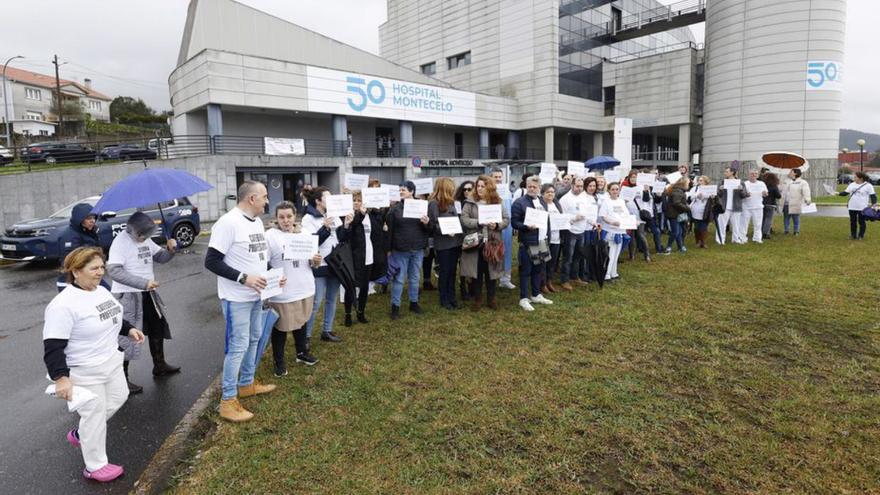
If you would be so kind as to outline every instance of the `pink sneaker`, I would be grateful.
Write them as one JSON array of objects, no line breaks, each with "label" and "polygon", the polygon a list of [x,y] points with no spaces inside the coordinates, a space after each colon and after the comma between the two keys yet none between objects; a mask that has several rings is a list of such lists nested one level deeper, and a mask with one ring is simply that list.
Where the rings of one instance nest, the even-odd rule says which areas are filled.
[{"label": "pink sneaker", "polygon": [[77,429],[73,429],[68,432],[66,438],[69,443],[73,446],[76,447],[80,447],[80,441],[77,435]]},{"label": "pink sneaker", "polygon": [[91,472],[86,469],[83,470],[83,475],[85,478],[100,482],[110,482],[122,476],[124,471],[121,465],[108,464],[97,470]]}]

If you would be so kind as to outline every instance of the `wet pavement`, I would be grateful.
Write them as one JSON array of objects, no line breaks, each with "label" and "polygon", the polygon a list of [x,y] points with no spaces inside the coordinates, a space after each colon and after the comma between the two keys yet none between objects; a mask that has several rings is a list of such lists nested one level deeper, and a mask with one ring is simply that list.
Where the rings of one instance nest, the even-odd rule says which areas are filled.
[{"label": "wet pavement", "polygon": [[108,453],[110,462],[123,465],[126,471],[122,478],[110,484],[100,484],[82,479],[83,462],[79,450],[65,442],[66,432],[77,425],[78,415],[67,411],[63,401],[44,395],[43,391],[49,383],[42,357],[42,325],[44,308],[55,294],[55,266],[24,264],[0,266],[0,389],[0,419],[0,494],[32,494],[127,493],[167,436],[221,369],[223,349],[223,322],[216,294],[216,278],[202,267],[207,237],[201,237],[191,250],[181,252],[167,265],[155,265],[161,294],[168,307],[173,339],[165,342],[168,362],[182,367],[182,374],[156,380],[151,376],[152,364],[146,344],[140,359],[131,363],[131,380],[145,387],[143,394],[131,396],[110,422],[108,433]]}]

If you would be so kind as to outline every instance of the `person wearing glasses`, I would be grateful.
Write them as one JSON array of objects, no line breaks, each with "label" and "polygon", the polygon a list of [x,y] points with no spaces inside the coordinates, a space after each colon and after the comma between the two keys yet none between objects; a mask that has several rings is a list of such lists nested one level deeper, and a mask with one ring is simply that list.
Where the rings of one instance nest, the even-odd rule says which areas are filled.
[{"label": "person wearing glasses", "polygon": [[[461,215],[462,208],[466,201],[471,199],[474,187],[474,181],[466,180],[459,185],[454,194],[454,203],[458,214]],[[469,301],[472,297],[470,290],[470,285],[467,280],[463,275],[459,275],[459,283],[461,298],[462,301]],[[460,269],[458,274],[461,274]]]}]

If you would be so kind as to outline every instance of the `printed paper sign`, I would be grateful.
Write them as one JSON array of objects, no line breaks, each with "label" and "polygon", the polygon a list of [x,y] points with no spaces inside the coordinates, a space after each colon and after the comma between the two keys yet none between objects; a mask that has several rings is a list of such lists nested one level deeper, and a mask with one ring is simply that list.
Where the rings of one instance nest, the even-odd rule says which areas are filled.
[{"label": "printed paper sign", "polygon": [[276,268],[268,271],[262,275],[266,282],[266,286],[260,293],[262,301],[264,300],[282,293],[282,289],[280,286],[280,281],[284,274],[283,268]]},{"label": "printed paper sign", "polygon": [[639,187],[623,187],[620,191],[620,198],[626,201],[631,201],[636,198],[640,195],[642,189]]},{"label": "printed paper sign", "polygon": [[319,239],[317,235],[305,233],[291,233],[283,235],[283,247],[282,260],[309,260],[319,252]]},{"label": "printed paper sign", "polygon": [[738,179],[725,179],[723,183],[725,189],[729,190],[738,189],[741,185],[741,181]]},{"label": "printed paper sign", "polygon": [[459,201],[455,201],[454,204],[456,212],[459,215],[461,215],[462,211],[462,203]]},{"label": "printed paper sign", "polygon": [[595,224],[598,218],[598,205],[592,204],[586,204],[583,208],[583,212],[581,213],[585,218],[588,222]]},{"label": "printed paper sign", "polygon": [[827,184],[822,184],[822,186],[826,193],[830,195],[836,195],[838,194],[833,187],[832,187]]},{"label": "printed paper sign", "polygon": [[424,178],[416,179],[412,180],[416,187],[415,195],[431,194],[433,190],[433,178]]},{"label": "printed paper sign", "polygon": [[560,213],[549,213],[550,229],[559,231],[564,230],[570,230],[572,216],[570,214]]},{"label": "printed paper sign", "polygon": [[639,186],[652,186],[656,181],[656,174],[644,173],[638,173],[636,183]]},{"label": "printed paper sign", "polygon": [[550,183],[551,184],[555,181],[556,175],[558,171],[556,165],[553,163],[541,163],[541,167],[539,177],[542,184]]},{"label": "printed paper sign", "polygon": [[459,234],[463,233],[463,232],[460,220],[458,217],[440,217],[437,219],[442,235],[452,235]]},{"label": "printed paper sign", "polygon": [[382,189],[386,190],[390,202],[396,202],[400,201],[400,190],[399,186],[386,184],[382,184]]},{"label": "printed paper sign", "polygon": [[503,220],[501,206],[500,204],[493,204],[489,205],[485,204],[478,204],[478,224],[485,225],[491,223],[501,223]]},{"label": "printed paper sign", "polygon": [[665,182],[661,181],[656,181],[653,185],[652,189],[652,193],[655,194],[659,195],[664,193],[667,185]]},{"label": "printed paper sign", "polygon": [[708,198],[708,197],[717,195],[717,185],[702,185],[698,187],[698,192],[702,194],[704,198]]},{"label": "printed paper sign", "polygon": [[369,175],[359,174],[345,174],[344,187],[351,191],[362,190],[368,188],[369,179]]},{"label": "printed paper sign", "polygon": [[607,170],[602,174],[608,184],[615,182],[620,182],[620,172],[616,170]]},{"label": "printed paper sign", "polygon": [[745,182],[748,193],[754,195],[761,195],[764,188],[764,184],[760,182],[752,182],[749,181]]},{"label": "printed paper sign", "polygon": [[367,208],[384,208],[390,206],[390,201],[388,192],[384,187],[374,188],[368,188],[361,189],[363,206]]},{"label": "printed paper sign", "polygon": [[353,214],[353,196],[350,194],[340,194],[336,195],[325,196],[326,217],[344,217],[350,214]]},{"label": "printed paper sign", "polygon": [[288,138],[264,137],[264,150],[266,155],[294,155],[298,156],[305,155],[304,139]]},{"label": "printed paper sign", "polygon": [[814,202],[809,204],[805,204],[802,206],[801,213],[803,214],[812,213],[816,213],[818,210],[817,206]]},{"label": "printed paper sign", "polygon": [[586,172],[584,163],[582,162],[568,161],[567,166],[567,173],[573,177],[580,177],[582,178],[586,176]]},{"label": "printed paper sign", "polygon": [[636,217],[632,215],[623,215],[620,219],[620,223],[619,228],[625,230],[632,230],[637,229],[638,221]]},{"label": "printed paper sign", "polygon": [[428,200],[410,199],[404,200],[403,218],[411,218],[420,219],[423,217],[428,215]]},{"label": "printed paper sign", "polygon": [[527,208],[524,219],[524,223],[526,226],[543,227],[547,226],[549,213],[547,211],[541,210],[534,208]]},{"label": "printed paper sign", "polygon": [[670,185],[674,184],[679,181],[682,177],[682,174],[677,171],[666,175],[667,180]]}]

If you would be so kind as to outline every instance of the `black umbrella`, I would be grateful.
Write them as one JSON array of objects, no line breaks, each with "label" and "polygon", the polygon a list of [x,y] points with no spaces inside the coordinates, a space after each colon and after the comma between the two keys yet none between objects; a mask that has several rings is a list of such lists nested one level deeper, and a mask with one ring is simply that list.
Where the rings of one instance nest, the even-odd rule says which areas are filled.
[{"label": "black umbrella", "polygon": [[604,286],[605,276],[609,261],[608,251],[609,249],[607,241],[601,239],[601,230],[595,231],[595,239],[591,242],[582,244],[581,253],[588,265],[590,273],[596,280],[600,288]]},{"label": "black umbrella", "polygon": [[351,248],[348,243],[340,243],[324,258],[327,264],[339,280],[346,292],[354,293],[356,289],[356,279]]}]

